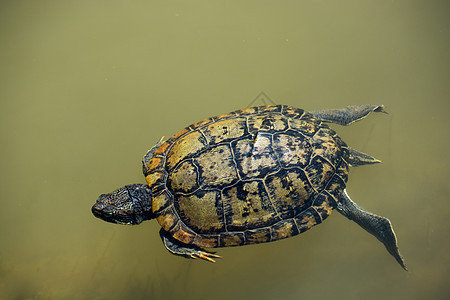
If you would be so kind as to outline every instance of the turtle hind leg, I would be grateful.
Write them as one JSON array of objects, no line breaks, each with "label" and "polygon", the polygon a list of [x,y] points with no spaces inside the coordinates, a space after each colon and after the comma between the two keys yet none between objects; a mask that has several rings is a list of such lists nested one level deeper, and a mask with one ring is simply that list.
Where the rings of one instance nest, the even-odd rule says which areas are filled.
[{"label": "turtle hind leg", "polygon": [[381,161],[369,155],[359,151],[349,148],[349,162],[350,166],[354,167],[369,164],[381,163]]},{"label": "turtle hind leg", "polygon": [[387,113],[384,109],[384,105],[353,105],[340,109],[333,109],[325,110],[311,111],[310,113],[316,117],[316,118],[325,122],[335,123],[341,125],[348,125],[364,118],[372,112],[380,112]]},{"label": "turtle hind leg", "polygon": [[351,200],[346,191],[344,190],[337,207],[339,212],[349,219],[355,222],[368,232],[373,235],[384,244],[387,250],[397,261],[401,265],[403,269],[407,271],[406,265],[400,253],[397,245],[397,241],[391,222],[386,218],[374,214],[364,210]]},{"label": "turtle hind leg", "polygon": [[216,261],[212,258],[222,258],[219,256],[214,254],[193,245],[188,245],[181,242],[177,240],[171,236],[165,231],[161,228],[160,234],[162,241],[167,250],[173,254],[193,259],[203,259],[213,263]]}]

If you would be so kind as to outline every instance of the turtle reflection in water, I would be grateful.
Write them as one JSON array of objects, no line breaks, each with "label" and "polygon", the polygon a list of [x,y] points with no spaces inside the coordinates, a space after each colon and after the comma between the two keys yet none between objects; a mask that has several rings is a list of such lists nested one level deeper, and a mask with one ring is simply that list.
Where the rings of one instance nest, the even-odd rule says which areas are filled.
[{"label": "turtle reflection in water", "polygon": [[213,262],[218,256],[204,249],[209,248],[246,245],[273,241],[297,235],[324,221],[334,209],[363,228],[383,243],[388,251],[406,271],[406,266],[399,252],[395,234],[389,220],[362,209],[351,200],[346,191],[349,167],[381,162],[375,158],[348,147],[335,132],[324,123],[330,122],[346,126],[365,117],[372,112],[385,112],[383,105],[359,105],[338,109],[308,112],[284,104],[249,108],[202,120],[187,127],[164,142],[160,141],[143,157],[143,170],[147,183],[127,185],[109,194],[101,195],[92,209],[93,215],[109,222],[123,224],[138,224],[143,221],[156,218],[161,226],[160,235],[165,246],[171,253],[189,258],[199,258]]}]

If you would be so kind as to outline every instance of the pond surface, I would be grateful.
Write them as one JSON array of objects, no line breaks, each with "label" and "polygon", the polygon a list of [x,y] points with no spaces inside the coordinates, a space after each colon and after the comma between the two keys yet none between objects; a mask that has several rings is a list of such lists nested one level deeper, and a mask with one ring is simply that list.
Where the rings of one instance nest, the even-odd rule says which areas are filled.
[{"label": "pond surface", "polygon": [[[11,1],[0,4],[0,136],[1,140],[0,171],[0,299],[448,299],[450,294],[449,184],[450,34],[449,4],[444,1],[225,1]],[[376,239],[338,213],[334,213],[322,224],[296,237],[262,245],[217,249],[223,258],[215,264],[176,257],[167,252],[160,240],[158,222],[150,221],[134,227],[109,224],[94,217],[89,210],[99,195],[129,183],[144,183],[140,161],[145,152],[163,136],[169,137],[188,125],[202,119],[247,107],[256,97],[255,106],[271,101],[310,110],[342,107],[352,104],[384,104],[389,114],[372,114],[367,119],[348,127],[331,125],[350,146],[383,160],[382,164],[351,169],[348,190],[353,200],[366,209],[389,218],[394,225],[400,248],[410,271],[406,273]]]}]

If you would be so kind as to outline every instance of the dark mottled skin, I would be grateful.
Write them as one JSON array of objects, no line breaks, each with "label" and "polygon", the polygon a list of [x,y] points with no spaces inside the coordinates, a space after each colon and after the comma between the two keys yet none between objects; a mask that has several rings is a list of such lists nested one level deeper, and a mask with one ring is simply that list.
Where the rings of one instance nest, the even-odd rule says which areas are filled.
[{"label": "dark mottled skin", "polygon": [[349,151],[344,142],[325,124],[303,110],[284,105],[250,108],[197,122],[171,137],[158,148],[144,173],[153,195],[153,211],[164,230],[183,243],[204,247],[214,247],[233,246],[273,241],[299,234],[322,222],[336,206],[347,180]]}]

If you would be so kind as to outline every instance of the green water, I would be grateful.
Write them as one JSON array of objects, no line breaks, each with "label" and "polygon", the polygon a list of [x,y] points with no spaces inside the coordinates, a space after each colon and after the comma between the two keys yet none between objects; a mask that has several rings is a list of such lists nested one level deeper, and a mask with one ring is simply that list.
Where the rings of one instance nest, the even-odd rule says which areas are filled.
[{"label": "green water", "polygon": [[[450,62],[450,4],[446,1],[80,1],[25,1],[3,1],[0,5],[0,205],[0,299],[448,299],[450,292],[449,156]],[[140,161],[145,152],[164,135],[169,136],[195,121],[245,107],[262,91],[275,102],[311,110],[365,103],[385,104],[390,115],[376,114],[350,127],[333,126],[347,143],[382,160],[383,164],[351,169],[348,192],[360,206],[392,219],[401,250],[411,271],[405,273],[377,240],[336,212],[323,223],[302,235],[273,243],[218,250],[223,259],[216,264],[179,258],[169,254],[160,241],[157,221],[150,221],[134,227],[109,224],[93,217],[89,209],[99,195],[126,184],[143,182]]]}]

